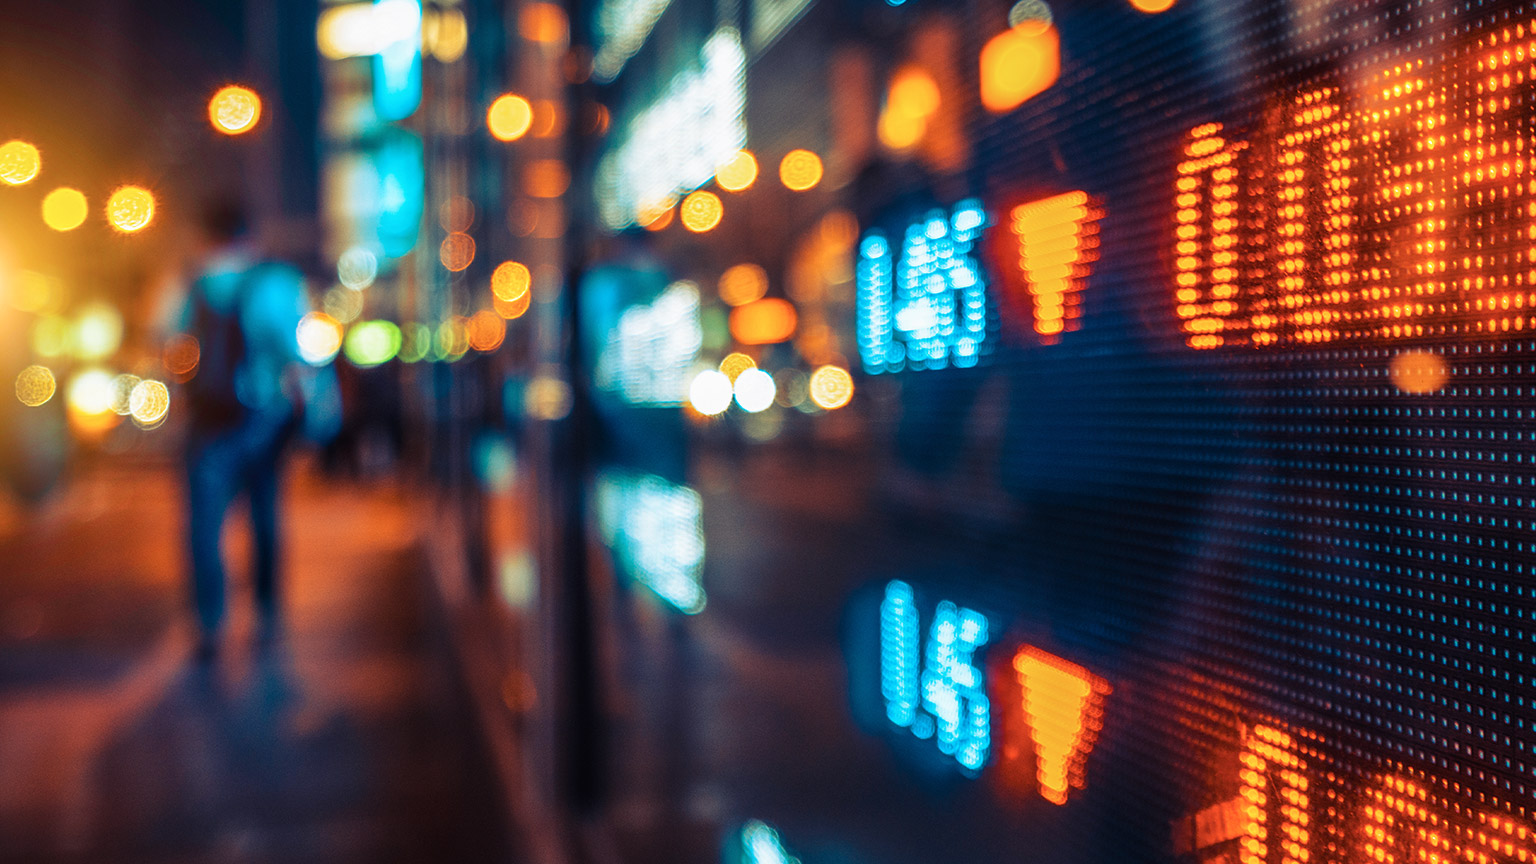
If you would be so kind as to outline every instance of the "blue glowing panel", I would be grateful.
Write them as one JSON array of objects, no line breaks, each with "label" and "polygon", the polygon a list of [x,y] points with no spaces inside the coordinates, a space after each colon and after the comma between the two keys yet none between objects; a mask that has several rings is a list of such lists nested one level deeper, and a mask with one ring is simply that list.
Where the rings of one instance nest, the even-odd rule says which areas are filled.
[{"label": "blue glowing panel", "polygon": [[790,855],[782,844],[777,831],[761,821],[753,820],[745,824],[740,833],[743,864],[799,864],[799,859]]},{"label": "blue glowing panel", "polygon": [[865,372],[874,373],[975,366],[989,349],[988,283],[975,252],[989,220],[979,200],[967,199],[947,212],[937,208],[909,226],[897,243],[877,229],[866,233],[860,242],[857,274],[859,350]]},{"label": "blue glowing panel", "polygon": [[651,303],[633,305],[624,311],[608,335],[594,372],[595,382],[599,389],[620,394],[630,404],[664,406],[681,405],[685,401],[702,339],[699,290],[694,283],[682,281],[673,284]]},{"label": "blue glowing panel", "polygon": [[934,740],[938,749],[969,772],[976,772],[986,763],[990,748],[991,711],[984,675],[976,663],[976,652],[988,643],[990,627],[986,616],[948,601],[940,601],[929,628],[926,649],[919,645],[919,616],[911,585],[897,580],[888,584],[880,609],[881,691],[888,719],[897,726],[909,729],[917,738]]},{"label": "blue glowing panel", "polygon": [[425,185],[424,155],[421,139],[413,133],[395,129],[378,147],[374,155],[374,163],[378,179],[377,198],[379,243],[387,258],[399,258],[409,253],[417,244],[424,207]]},{"label": "blue glowing panel", "polygon": [[600,473],[596,479],[595,510],[599,530],[620,568],[678,610],[694,615],[704,609],[706,599],[701,580],[705,550],[702,520],[702,499],[696,491],[654,475],[615,471]]}]

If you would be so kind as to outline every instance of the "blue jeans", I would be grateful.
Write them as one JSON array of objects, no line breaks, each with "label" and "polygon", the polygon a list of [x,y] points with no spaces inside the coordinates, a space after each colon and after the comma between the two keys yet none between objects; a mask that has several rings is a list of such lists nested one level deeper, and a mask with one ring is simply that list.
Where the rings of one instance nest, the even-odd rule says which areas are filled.
[{"label": "blue jeans", "polygon": [[188,493],[188,536],[191,560],[192,598],[204,634],[215,635],[222,629],[226,604],[226,586],[221,539],[223,523],[231,505],[242,492],[248,496],[254,551],[252,578],[258,612],[268,618],[277,612],[279,536],[279,478],[282,453],[289,434],[291,415],[284,411],[252,413],[236,428],[214,432],[191,430],[187,443],[186,462]]}]

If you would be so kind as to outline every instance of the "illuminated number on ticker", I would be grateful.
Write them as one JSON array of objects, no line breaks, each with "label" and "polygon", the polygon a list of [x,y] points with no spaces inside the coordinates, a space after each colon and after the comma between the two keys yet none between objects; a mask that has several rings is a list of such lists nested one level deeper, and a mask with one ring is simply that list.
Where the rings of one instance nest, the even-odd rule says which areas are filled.
[{"label": "illuminated number on ticker", "polygon": [[989,641],[989,621],[979,613],[947,601],[939,602],[929,629],[926,650],[922,651],[919,672],[919,620],[911,586],[896,580],[888,585],[881,607],[881,687],[888,717],[895,725],[909,729],[919,739],[934,739],[939,750],[969,772],[978,771],[985,763],[990,750],[991,710],[982,670],[975,663],[975,653]]},{"label": "illuminated number on ticker", "polygon": [[1274,861],[1284,864],[1305,864],[1309,861],[1310,823],[1310,782],[1305,773],[1307,767],[1293,735],[1268,726],[1256,725],[1247,737],[1240,759],[1240,793],[1246,818],[1239,856],[1240,864],[1264,864]]},{"label": "illuminated number on ticker", "polygon": [[951,211],[935,210],[908,226],[898,245],[880,231],[870,231],[860,241],[857,273],[858,339],[864,369],[872,374],[896,371],[975,366],[987,348],[989,310],[986,278],[974,252],[988,221],[980,202],[972,199],[957,204]]},{"label": "illuminated number on ticker", "polygon": [[1239,247],[1239,156],[1247,147],[1245,142],[1230,141],[1223,136],[1220,123],[1208,123],[1192,129],[1183,153],[1187,157],[1178,167],[1175,238],[1177,311],[1189,346],[1204,350],[1246,339],[1247,323],[1242,320],[1238,301]]}]

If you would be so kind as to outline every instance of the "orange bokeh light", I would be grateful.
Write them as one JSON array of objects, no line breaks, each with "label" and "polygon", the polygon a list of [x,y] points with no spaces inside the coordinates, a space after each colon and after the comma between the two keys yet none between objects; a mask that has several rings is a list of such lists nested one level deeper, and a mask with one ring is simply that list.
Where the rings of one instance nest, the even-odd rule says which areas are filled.
[{"label": "orange bokeh light", "polygon": [[724,357],[718,366],[718,370],[725,375],[733,385],[741,373],[749,369],[757,368],[756,362],[749,355],[739,352],[733,352]]},{"label": "orange bokeh light", "polygon": [[705,190],[698,190],[685,197],[680,207],[680,219],[684,227],[695,233],[702,233],[710,231],[718,225],[723,215],[723,205],[719,197],[713,193]]},{"label": "orange bokeh light", "polygon": [[453,272],[459,272],[468,268],[474,260],[476,249],[475,241],[469,235],[458,232],[454,232],[447,235],[440,244],[439,257],[440,261],[445,268]]},{"label": "orange bokeh light", "polygon": [[795,191],[806,191],[818,185],[823,176],[823,165],[819,155],[804,149],[795,149],[785,154],[780,163],[779,172],[781,181],[786,188]]},{"label": "orange bokeh light", "polygon": [[1393,358],[1390,368],[1390,374],[1393,384],[1401,391],[1412,394],[1428,394],[1438,391],[1444,387],[1449,377],[1449,371],[1445,360],[1440,354],[1419,350],[1401,352]]},{"label": "orange bokeh light", "polygon": [[495,351],[503,343],[506,333],[506,322],[502,316],[490,310],[481,310],[472,315],[466,325],[469,346],[474,350],[484,353]]},{"label": "orange bokeh light", "polygon": [[720,277],[718,284],[718,292],[722,301],[731,306],[740,306],[761,299],[768,291],[768,277],[763,268],[753,263],[741,263],[726,269]]},{"label": "orange bokeh light", "polygon": [[519,12],[518,21],[519,34],[526,40],[543,44],[557,46],[562,45],[569,39],[569,23],[566,13],[558,4],[549,2],[535,2],[523,6]]},{"label": "orange bokeh light", "polygon": [[795,307],[787,300],[779,298],[766,298],[737,307],[731,311],[729,318],[729,330],[734,340],[744,345],[774,344],[788,340],[795,333],[798,317]]},{"label": "orange bokeh light", "polygon": [[834,410],[844,407],[851,401],[854,391],[853,379],[847,370],[838,366],[826,365],[815,370],[810,377],[808,385],[808,396],[815,405],[825,410]]},{"label": "orange bokeh light", "polygon": [[1159,13],[1167,10],[1173,6],[1176,0],[1130,0],[1130,4],[1136,9],[1142,12],[1152,14]]},{"label": "orange bokeh light", "polygon": [[531,273],[527,265],[514,261],[506,261],[496,267],[491,278],[491,288],[494,296],[504,301],[514,301],[527,295],[531,288]]},{"label": "orange bokeh light", "polygon": [[530,197],[541,198],[556,198],[564,194],[570,184],[570,173],[564,162],[558,159],[540,159],[527,164],[524,176],[524,190]]},{"label": "orange bokeh light", "polygon": [[1060,74],[1059,38],[1054,26],[1037,20],[1028,20],[988,40],[980,55],[980,94],[983,105],[992,113],[1003,113],[1013,109],[1052,86]]},{"label": "orange bokeh light", "polygon": [[505,300],[499,297],[493,297],[493,309],[497,315],[507,320],[514,320],[525,314],[530,307],[532,295],[530,291],[526,291],[520,295],[510,300]]},{"label": "orange bokeh light", "polygon": [[144,229],[152,222],[155,211],[155,200],[153,194],[141,187],[129,185],[118,188],[110,197],[106,206],[106,212],[109,223],[115,229],[123,233],[135,233]]},{"label": "orange bokeh light", "polygon": [[210,99],[208,105],[209,119],[216,131],[231,136],[245,133],[255,128],[262,114],[262,103],[258,94],[249,88],[230,84],[218,90]]}]

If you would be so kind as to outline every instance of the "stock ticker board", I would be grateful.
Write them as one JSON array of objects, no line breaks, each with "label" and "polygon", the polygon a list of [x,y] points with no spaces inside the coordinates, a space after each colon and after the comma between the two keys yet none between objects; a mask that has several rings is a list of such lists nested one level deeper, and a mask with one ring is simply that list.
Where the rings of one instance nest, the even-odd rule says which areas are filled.
[{"label": "stock ticker board", "polygon": [[[1019,109],[977,124],[970,193],[885,215],[860,233],[856,335],[865,374],[900,380],[902,411],[892,422],[897,463],[934,483],[975,484],[974,497],[1005,496],[1020,514],[997,531],[971,530],[964,572],[892,574],[867,613],[878,640],[878,701],[890,739],[920,743],[965,781],[1013,791],[1101,836],[1072,852],[1042,842],[1039,861],[1162,860],[1264,864],[1536,861],[1536,161],[1536,3],[1483,0],[1312,1],[1186,0],[1155,16],[1113,3],[1052,4],[1063,56],[1060,80]],[[977,456],[976,403],[998,416],[994,454]]]}]

